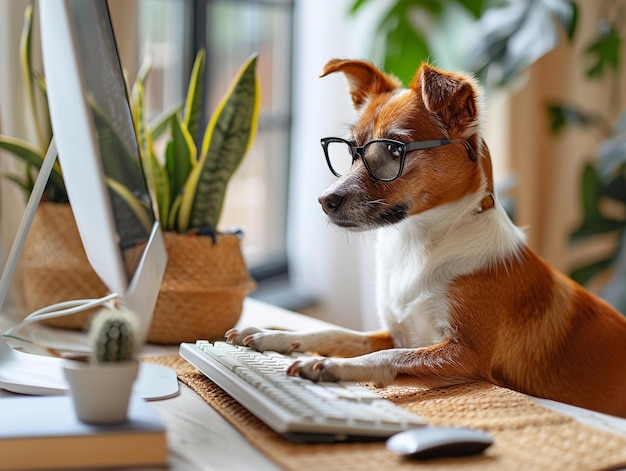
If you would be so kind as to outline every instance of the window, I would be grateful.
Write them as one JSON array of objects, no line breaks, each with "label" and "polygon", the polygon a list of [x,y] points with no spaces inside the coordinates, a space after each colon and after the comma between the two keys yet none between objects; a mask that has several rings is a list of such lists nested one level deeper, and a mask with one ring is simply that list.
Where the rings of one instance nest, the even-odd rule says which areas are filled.
[{"label": "window", "polygon": [[256,139],[246,158],[230,182],[220,223],[220,228],[238,228],[244,231],[243,249],[246,260],[254,277],[258,280],[286,271],[286,220],[291,118],[291,62],[293,7],[293,0],[198,0],[182,2],[175,0],[141,0],[139,5],[140,39],[140,57],[152,56],[153,66],[146,87],[148,113],[153,115],[183,99],[195,53],[200,48],[206,48],[207,55],[204,123],[208,121],[241,66],[252,53],[258,53],[257,72],[261,89],[261,108]]}]

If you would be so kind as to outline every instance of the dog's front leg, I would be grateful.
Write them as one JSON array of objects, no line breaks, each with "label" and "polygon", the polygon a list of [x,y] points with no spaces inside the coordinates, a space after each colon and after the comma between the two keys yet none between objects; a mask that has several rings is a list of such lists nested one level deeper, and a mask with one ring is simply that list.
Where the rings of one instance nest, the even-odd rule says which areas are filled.
[{"label": "dog's front leg", "polygon": [[362,355],[379,350],[393,348],[393,341],[389,333],[385,331],[364,333],[345,329],[332,329],[309,332],[294,332],[263,329],[252,327],[241,329],[231,329],[225,334],[227,342],[238,345],[245,345],[260,351],[276,351],[280,353],[305,352],[326,356],[350,357]]},{"label": "dog's front leg", "polygon": [[408,348],[380,351],[352,358],[326,358],[316,357],[295,361],[287,370],[287,374],[293,376],[301,376],[316,381],[355,381],[383,386],[392,383],[398,375],[409,375],[417,377],[425,386],[434,387],[461,383],[482,378],[478,357],[475,352],[454,342],[447,341],[428,347],[413,349]]}]

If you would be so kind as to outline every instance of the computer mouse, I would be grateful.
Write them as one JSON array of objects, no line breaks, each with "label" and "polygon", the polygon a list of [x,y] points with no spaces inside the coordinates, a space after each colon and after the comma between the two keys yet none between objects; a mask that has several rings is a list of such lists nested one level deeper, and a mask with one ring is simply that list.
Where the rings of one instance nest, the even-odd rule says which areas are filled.
[{"label": "computer mouse", "polygon": [[494,442],[493,438],[485,432],[473,428],[444,426],[426,426],[413,428],[397,433],[386,440],[387,449],[404,457],[416,459],[427,459],[443,457],[464,456],[481,453]]}]

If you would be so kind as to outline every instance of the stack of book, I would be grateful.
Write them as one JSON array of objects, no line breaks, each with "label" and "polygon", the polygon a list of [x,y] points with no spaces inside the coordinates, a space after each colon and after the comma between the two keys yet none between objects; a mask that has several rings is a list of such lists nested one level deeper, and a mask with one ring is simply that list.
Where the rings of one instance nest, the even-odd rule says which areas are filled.
[{"label": "stack of book", "polygon": [[166,428],[152,407],[142,399],[133,397],[129,409],[129,421],[120,424],[110,425],[93,425],[81,422],[76,418],[70,396],[17,396],[0,398],[0,470],[60,469],[135,466],[166,466],[168,458]]}]

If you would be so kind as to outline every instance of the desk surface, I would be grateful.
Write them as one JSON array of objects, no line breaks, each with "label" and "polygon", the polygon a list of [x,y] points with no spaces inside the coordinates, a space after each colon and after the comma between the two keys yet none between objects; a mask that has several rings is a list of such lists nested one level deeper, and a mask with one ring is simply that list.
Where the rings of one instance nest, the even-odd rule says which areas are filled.
[{"label": "desk surface", "polygon": [[[152,403],[168,426],[168,440],[170,448],[170,465],[172,470],[225,470],[246,469],[262,471],[280,469],[254,447],[236,430],[189,388],[181,384],[180,395],[174,398]],[[238,325],[243,326],[275,327],[289,329],[315,329],[331,325],[321,321],[259,302],[248,298],[244,305],[244,310]],[[165,353],[161,348],[151,346],[148,351],[150,355]],[[176,347],[167,349],[169,353],[177,351]]]},{"label": "desk surface", "polygon": [[[261,471],[278,470],[279,468],[255,448],[194,392],[186,386],[181,384],[179,395],[173,398],[151,402],[167,426],[170,455],[170,469],[178,471],[255,469]],[[239,325],[244,326],[274,327],[298,330],[308,330],[322,328],[330,324],[253,300],[247,298]],[[540,404],[573,416],[582,422],[626,435],[626,420],[608,416],[550,401],[536,399]],[[149,345],[142,353],[147,356],[177,353],[178,346],[167,347]],[[42,326],[40,335],[48,335],[50,330]],[[0,398],[11,394],[0,390]],[[68,341],[78,334],[68,333]]]}]

